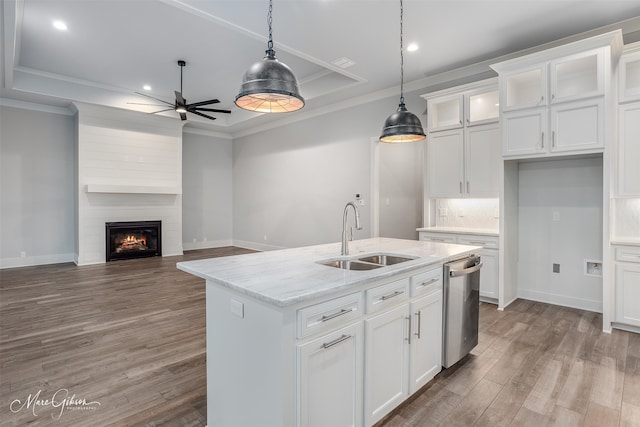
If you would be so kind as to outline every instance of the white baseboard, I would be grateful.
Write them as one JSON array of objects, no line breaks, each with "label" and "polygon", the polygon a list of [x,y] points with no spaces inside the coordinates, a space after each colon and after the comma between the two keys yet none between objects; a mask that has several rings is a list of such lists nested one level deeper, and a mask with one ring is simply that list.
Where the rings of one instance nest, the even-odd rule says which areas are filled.
[{"label": "white baseboard", "polygon": [[75,262],[75,253],[68,253],[66,254],[58,254],[34,256],[4,258],[0,259],[0,269],[23,267],[41,265]]},{"label": "white baseboard", "polygon": [[234,239],[232,245],[238,247],[255,250],[260,251],[270,251],[275,250],[286,249],[286,247],[277,246],[254,242],[238,240]]},{"label": "white baseboard", "polygon": [[589,311],[600,313],[602,313],[603,307],[602,301],[589,300],[568,296],[529,290],[519,288],[517,292],[518,298],[521,298],[534,301],[546,303]]},{"label": "white baseboard", "polygon": [[233,241],[230,239],[226,240],[206,241],[192,243],[188,242],[183,242],[183,249],[186,251],[191,250],[206,249],[224,247],[229,246],[233,246]]}]

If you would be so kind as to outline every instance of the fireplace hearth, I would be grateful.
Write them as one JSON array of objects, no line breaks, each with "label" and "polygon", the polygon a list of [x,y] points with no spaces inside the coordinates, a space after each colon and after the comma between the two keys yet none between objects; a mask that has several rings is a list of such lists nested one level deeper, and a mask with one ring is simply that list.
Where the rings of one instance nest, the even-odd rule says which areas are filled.
[{"label": "fireplace hearth", "polygon": [[161,256],[161,221],[137,221],[133,222],[108,222],[105,224],[106,228],[106,261],[130,259]]}]

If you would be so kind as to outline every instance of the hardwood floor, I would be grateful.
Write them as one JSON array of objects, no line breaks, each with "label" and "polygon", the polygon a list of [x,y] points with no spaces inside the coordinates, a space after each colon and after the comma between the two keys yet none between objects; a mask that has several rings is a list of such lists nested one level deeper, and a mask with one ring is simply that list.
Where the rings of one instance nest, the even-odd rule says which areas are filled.
[{"label": "hardwood floor", "polygon": [[[204,281],[174,268],[177,261],[249,252],[236,247],[188,252],[185,256],[147,259],[84,267],[67,264],[0,270],[0,426],[206,426],[206,410]],[[640,426],[640,335],[614,330],[613,334],[602,334],[600,314],[527,301],[518,300],[501,313],[489,304],[481,304],[480,343],[462,362],[438,375],[423,391],[382,421],[379,426],[565,426]],[[75,399],[63,408],[44,401],[63,388]],[[20,408],[27,398],[37,396],[41,404]],[[65,401],[64,390],[57,395],[57,402]]]}]

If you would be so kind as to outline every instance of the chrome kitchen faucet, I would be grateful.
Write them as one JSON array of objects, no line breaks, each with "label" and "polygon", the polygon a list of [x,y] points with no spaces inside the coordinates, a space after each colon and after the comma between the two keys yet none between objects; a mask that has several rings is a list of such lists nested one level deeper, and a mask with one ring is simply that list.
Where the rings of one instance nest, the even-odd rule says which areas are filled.
[{"label": "chrome kitchen faucet", "polygon": [[349,255],[348,241],[351,241],[353,237],[353,227],[349,227],[349,231],[347,234],[347,223],[348,209],[350,205],[353,208],[355,216],[355,227],[357,231],[362,229],[360,222],[359,212],[357,207],[355,203],[351,201],[347,203],[344,209],[343,216],[342,244],[341,255]]}]

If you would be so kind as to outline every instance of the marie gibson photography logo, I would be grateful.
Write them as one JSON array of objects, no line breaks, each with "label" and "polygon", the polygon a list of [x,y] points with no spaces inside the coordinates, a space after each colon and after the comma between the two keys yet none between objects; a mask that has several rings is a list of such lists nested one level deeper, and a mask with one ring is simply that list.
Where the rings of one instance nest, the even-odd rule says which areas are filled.
[{"label": "marie gibson photography logo", "polygon": [[97,401],[89,401],[85,398],[78,397],[75,393],[70,395],[69,389],[61,388],[55,392],[48,398],[42,395],[42,390],[38,390],[35,394],[30,394],[24,399],[14,399],[10,404],[10,412],[17,413],[24,411],[30,411],[34,416],[38,416],[38,410],[49,407],[57,410],[51,416],[54,420],[59,420],[62,416],[65,410],[74,411],[82,410],[83,411],[90,411],[97,410],[101,403]]}]

